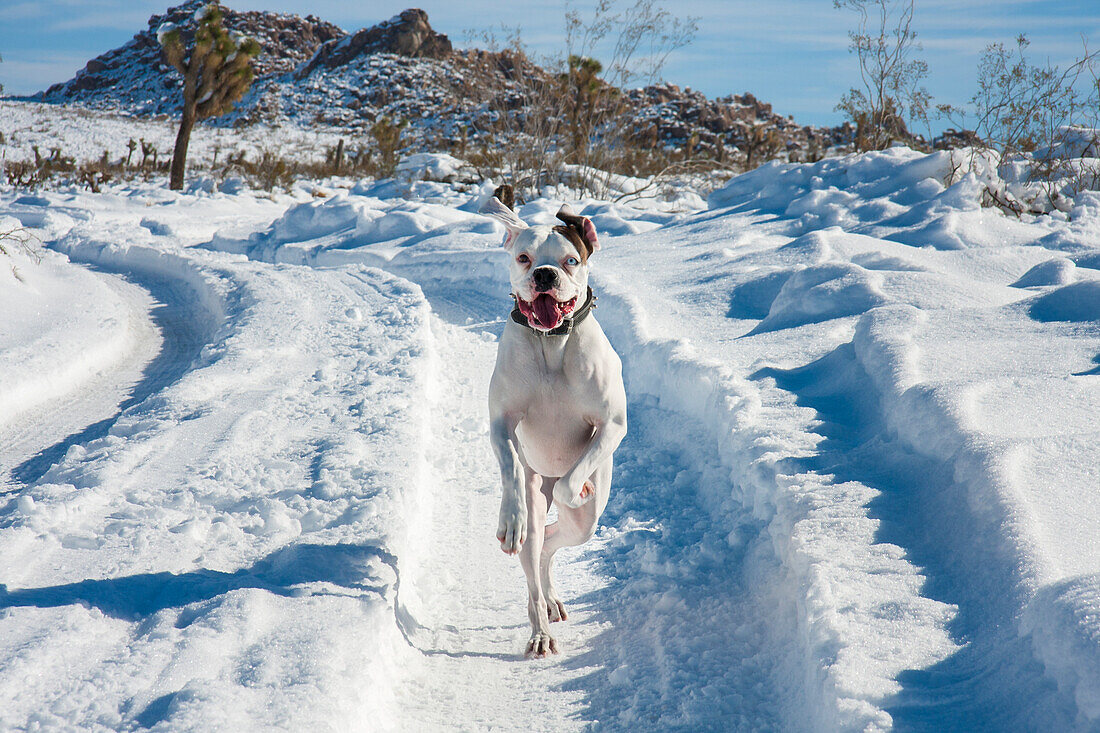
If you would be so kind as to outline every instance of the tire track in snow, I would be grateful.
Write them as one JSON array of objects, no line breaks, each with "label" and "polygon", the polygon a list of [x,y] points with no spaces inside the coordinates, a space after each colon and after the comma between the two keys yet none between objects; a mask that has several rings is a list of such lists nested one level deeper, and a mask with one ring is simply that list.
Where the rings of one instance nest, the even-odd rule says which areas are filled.
[{"label": "tire track in snow", "polygon": [[423,666],[400,693],[406,730],[633,729],[643,725],[698,730],[773,730],[781,727],[779,698],[790,686],[778,671],[788,650],[772,631],[775,609],[788,606],[769,594],[784,586],[767,577],[777,571],[766,540],[745,527],[732,533],[696,501],[700,485],[726,481],[718,461],[707,457],[707,431],[690,419],[643,401],[631,405],[631,431],[619,450],[611,499],[596,538],[581,548],[563,551],[555,565],[570,618],[554,628],[563,654],[543,660],[526,661],[520,656],[529,631],[526,615],[526,589],[519,563],[501,553],[493,536],[499,500],[499,475],[487,439],[486,392],[501,329],[501,303],[480,292],[439,291],[427,293],[437,317],[433,319],[439,378],[431,447],[433,508],[425,556],[412,575],[416,596],[408,605],[423,627],[409,636],[423,655]]},{"label": "tire track in snow", "polygon": [[0,466],[11,467],[0,474],[0,491],[15,492],[19,486],[34,483],[73,446],[85,444],[107,434],[122,413],[177,380],[187,369],[204,343],[192,317],[187,298],[178,285],[162,279],[140,278],[95,267],[86,266],[104,280],[130,307],[129,328],[135,333],[134,347],[112,366],[65,395],[24,413],[0,430]]},{"label": "tire track in snow", "polygon": [[[502,553],[494,536],[499,505],[499,472],[488,442],[485,410],[488,382],[503,321],[492,319],[499,309],[478,292],[431,297],[438,380],[431,443],[428,448],[432,486],[430,531],[402,599],[423,626],[410,632],[410,640],[423,654],[421,668],[399,692],[399,706],[407,716],[399,723],[403,730],[529,730],[532,725],[553,730],[580,730],[585,725],[579,714],[584,696],[579,686],[566,687],[585,673],[585,668],[569,669],[562,661],[575,658],[603,627],[593,612],[572,607],[569,621],[554,626],[563,651],[562,657],[528,661],[521,656],[529,634],[526,607],[526,587],[519,561]],[[590,564],[567,550],[557,560],[559,583],[567,602],[602,585]]]}]

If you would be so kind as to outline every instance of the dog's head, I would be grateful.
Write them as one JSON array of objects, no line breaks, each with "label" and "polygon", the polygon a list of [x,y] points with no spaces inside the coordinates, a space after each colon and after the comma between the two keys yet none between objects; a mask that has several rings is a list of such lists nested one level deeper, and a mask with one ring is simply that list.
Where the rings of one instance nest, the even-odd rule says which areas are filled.
[{"label": "dog's head", "polygon": [[563,205],[556,216],[563,224],[552,226],[529,226],[518,217],[512,208],[512,191],[510,186],[501,186],[494,193],[494,197],[481,209],[481,213],[493,217],[505,225],[507,232],[503,245],[510,256],[510,280],[519,308],[532,328],[548,331],[558,327],[584,300],[587,294],[590,255],[600,248],[594,226],[588,218],[573,214],[568,205]]}]

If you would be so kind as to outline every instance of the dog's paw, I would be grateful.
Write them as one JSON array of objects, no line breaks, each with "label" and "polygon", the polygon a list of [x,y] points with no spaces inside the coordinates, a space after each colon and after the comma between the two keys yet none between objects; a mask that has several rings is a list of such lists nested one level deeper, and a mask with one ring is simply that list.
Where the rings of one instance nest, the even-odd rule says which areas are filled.
[{"label": "dog's paw", "polygon": [[564,605],[556,596],[548,595],[547,600],[548,619],[552,623],[567,620],[568,616],[565,609]]},{"label": "dog's paw", "polygon": [[506,506],[502,504],[499,517],[498,528],[496,536],[501,545],[502,551],[510,555],[518,554],[523,543],[527,537],[527,519],[525,510]]},{"label": "dog's paw", "polygon": [[560,504],[574,508],[578,508],[586,503],[595,495],[595,486],[589,481],[585,481],[580,488],[575,490],[571,488],[567,482],[559,480],[554,489],[554,499]]},{"label": "dog's paw", "polygon": [[558,654],[559,652],[555,639],[547,633],[541,633],[537,632],[532,634],[525,651],[526,658],[543,658],[550,654]]}]

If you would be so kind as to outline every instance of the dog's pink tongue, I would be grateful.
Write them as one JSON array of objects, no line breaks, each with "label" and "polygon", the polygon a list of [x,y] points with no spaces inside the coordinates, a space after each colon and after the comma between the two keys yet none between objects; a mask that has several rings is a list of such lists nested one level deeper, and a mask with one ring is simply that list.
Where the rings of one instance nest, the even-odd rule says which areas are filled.
[{"label": "dog's pink tongue", "polygon": [[542,327],[551,329],[556,327],[559,323],[560,313],[557,302],[553,297],[548,294],[544,293],[537,296],[532,302],[532,310],[539,323]]}]

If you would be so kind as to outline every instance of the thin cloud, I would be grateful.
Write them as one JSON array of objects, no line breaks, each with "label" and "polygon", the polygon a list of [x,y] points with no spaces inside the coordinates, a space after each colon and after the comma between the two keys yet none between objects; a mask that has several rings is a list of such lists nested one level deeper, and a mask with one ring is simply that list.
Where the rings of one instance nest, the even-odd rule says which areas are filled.
[{"label": "thin cloud", "polygon": [[82,58],[66,55],[58,55],[36,60],[5,60],[0,66],[0,85],[3,85],[5,95],[25,96],[38,92],[59,81],[70,78],[87,63]]},{"label": "thin cloud", "polygon": [[38,18],[44,15],[46,10],[44,3],[30,2],[22,2],[6,7],[0,9],[0,20],[11,22]]},{"label": "thin cloud", "polygon": [[50,30],[57,32],[100,29],[109,30],[128,29],[132,27],[134,34],[145,28],[150,14],[145,11],[131,10],[127,12],[121,12],[113,10],[104,10],[98,12],[88,13],[72,16],[56,21],[50,25]]}]

